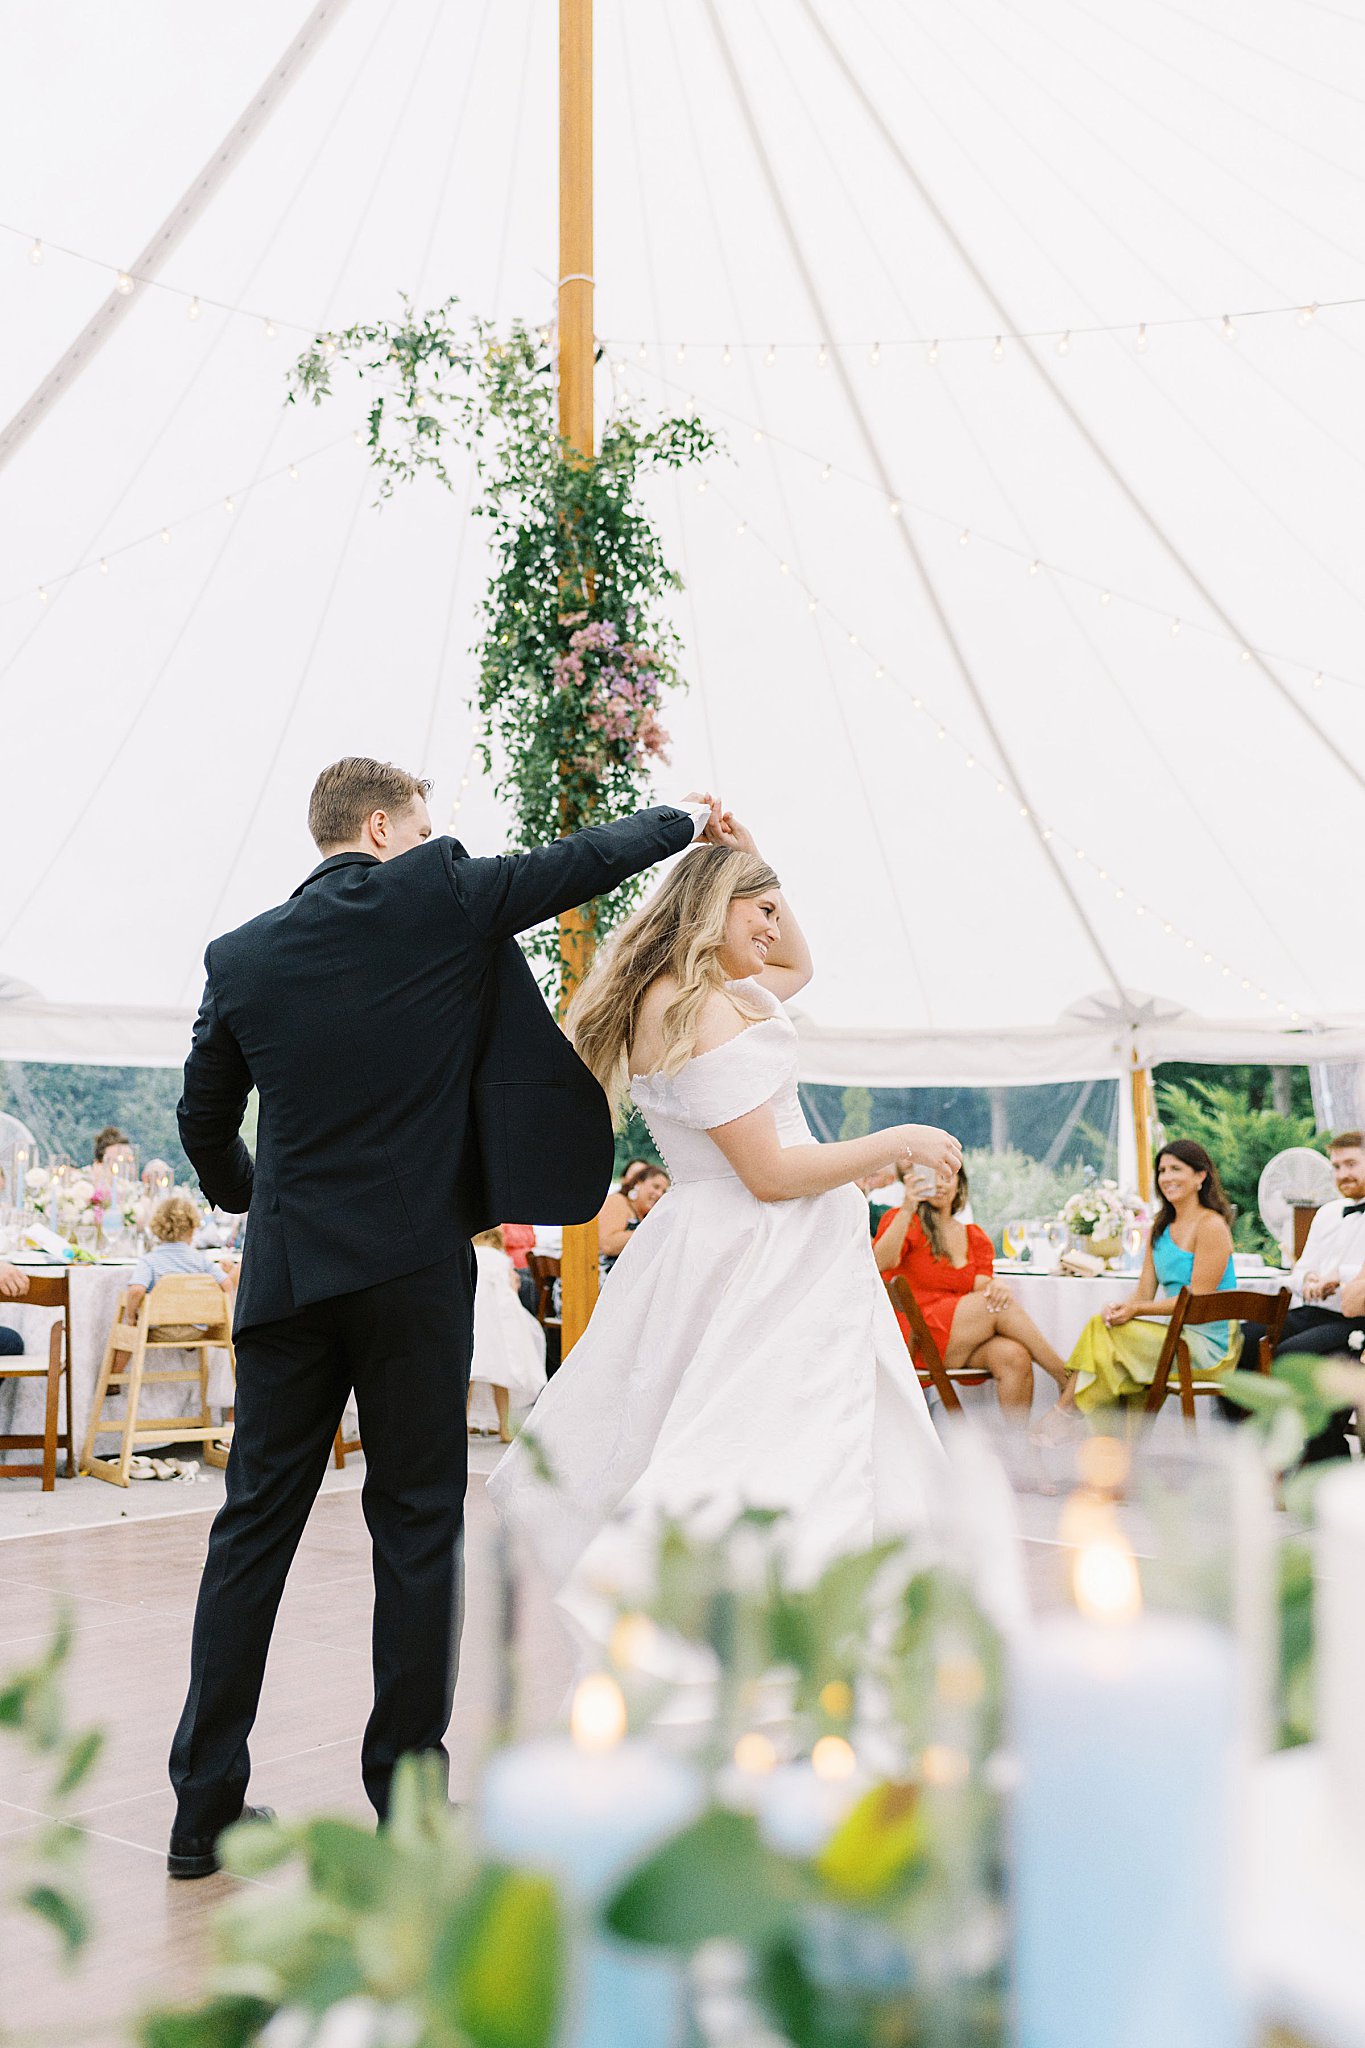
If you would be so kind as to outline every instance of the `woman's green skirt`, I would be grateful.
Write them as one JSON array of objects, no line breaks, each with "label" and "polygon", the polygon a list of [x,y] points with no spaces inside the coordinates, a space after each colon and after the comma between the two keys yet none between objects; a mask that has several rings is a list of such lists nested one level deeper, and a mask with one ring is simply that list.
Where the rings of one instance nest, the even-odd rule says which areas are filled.
[{"label": "woman's green skirt", "polygon": [[[1139,1319],[1112,1328],[1097,1314],[1086,1325],[1069,1359],[1070,1370],[1079,1374],[1075,1399],[1082,1413],[1128,1400],[1150,1389],[1169,1328],[1165,1318]],[[1195,1376],[1205,1378],[1233,1369],[1240,1355],[1242,1340],[1240,1325],[1234,1322],[1229,1325],[1188,1328],[1183,1334],[1189,1349],[1191,1368]],[[1228,1330],[1227,1349],[1221,1348],[1220,1329]]]}]

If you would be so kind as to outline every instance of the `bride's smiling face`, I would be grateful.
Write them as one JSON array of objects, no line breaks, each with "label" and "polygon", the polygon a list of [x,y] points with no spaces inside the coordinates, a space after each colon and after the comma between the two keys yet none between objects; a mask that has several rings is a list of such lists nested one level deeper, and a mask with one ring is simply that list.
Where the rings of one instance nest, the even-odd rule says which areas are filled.
[{"label": "bride's smiling face", "polygon": [[755,976],[763,971],[780,935],[780,903],[776,892],[766,892],[758,897],[733,899],[729,909],[725,939],[720,951],[720,963],[727,978],[737,980]]}]

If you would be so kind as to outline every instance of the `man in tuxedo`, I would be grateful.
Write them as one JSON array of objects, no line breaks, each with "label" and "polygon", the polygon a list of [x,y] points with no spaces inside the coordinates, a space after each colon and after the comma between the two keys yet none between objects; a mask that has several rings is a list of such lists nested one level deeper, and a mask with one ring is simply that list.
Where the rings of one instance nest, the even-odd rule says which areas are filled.
[{"label": "man in tuxedo", "polygon": [[[323,859],[287,901],[212,943],[178,1114],[182,1141],[210,1203],[250,1215],[235,1319],[236,1417],[225,1504],[214,1522],[196,1610],[189,1691],[169,1760],[178,1803],[167,1868],[177,1877],[209,1875],[219,1832],[247,1813],[248,1749],[277,1605],[348,1395],[354,1387],[366,1460],[362,1505],[374,1548],[374,1699],[361,1753],[365,1789],[382,1820],[397,1758],[412,1751],[444,1752],[458,1647],[459,1555],[467,1472],[465,1399],[472,1340],[474,1232],[511,1215],[584,1222],[597,1213],[611,1179],[613,1144],[607,1100],[553,1021],[513,935],[607,891],[712,829],[709,799],[652,809],[523,854],[471,859],[456,840],[431,837],[425,782],[374,759],[345,759],[322,771],[312,794],[308,823]],[[239,1134],[251,1087],[260,1099],[255,1162]]]}]

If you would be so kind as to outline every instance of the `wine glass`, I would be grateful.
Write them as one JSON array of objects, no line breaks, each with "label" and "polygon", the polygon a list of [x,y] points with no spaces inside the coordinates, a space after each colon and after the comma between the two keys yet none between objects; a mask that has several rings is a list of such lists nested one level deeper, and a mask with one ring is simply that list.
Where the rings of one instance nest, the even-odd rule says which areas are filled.
[{"label": "wine glass", "polygon": [[1125,1263],[1131,1270],[1138,1270],[1141,1264],[1145,1241],[1145,1229],[1141,1222],[1136,1219],[1130,1219],[1126,1224],[1123,1233],[1123,1247]]},{"label": "wine glass", "polygon": [[1025,1246],[1026,1238],[1026,1225],[1022,1220],[1014,1219],[1004,1223],[1002,1230],[1002,1249],[1006,1257],[1012,1260],[1018,1259]]}]

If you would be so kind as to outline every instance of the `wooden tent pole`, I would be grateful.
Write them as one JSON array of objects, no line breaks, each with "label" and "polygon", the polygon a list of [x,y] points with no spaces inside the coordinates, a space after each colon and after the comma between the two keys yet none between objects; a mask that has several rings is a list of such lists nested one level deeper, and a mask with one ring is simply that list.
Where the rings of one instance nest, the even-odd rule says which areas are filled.
[{"label": "wooden tent pole", "polygon": [[1150,1202],[1154,1193],[1152,1140],[1152,1122],[1153,1102],[1150,1070],[1139,1063],[1135,1054],[1130,1077],[1137,1162],[1138,1193],[1142,1201]]},{"label": "wooden tent pole", "polygon": [[[563,440],[577,453],[590,458],[595,451],[594,402],[592,0],[559,0],[560,70],[558,360],[559,431]],[[598,1293],[598,1234],[595,1220],[563,1231],[561,1356],[566,1356],[586,1327]],[[594,936],[591,920],[575,909],[559,919],[561,971],[560,1015],[592,960]]]}]

